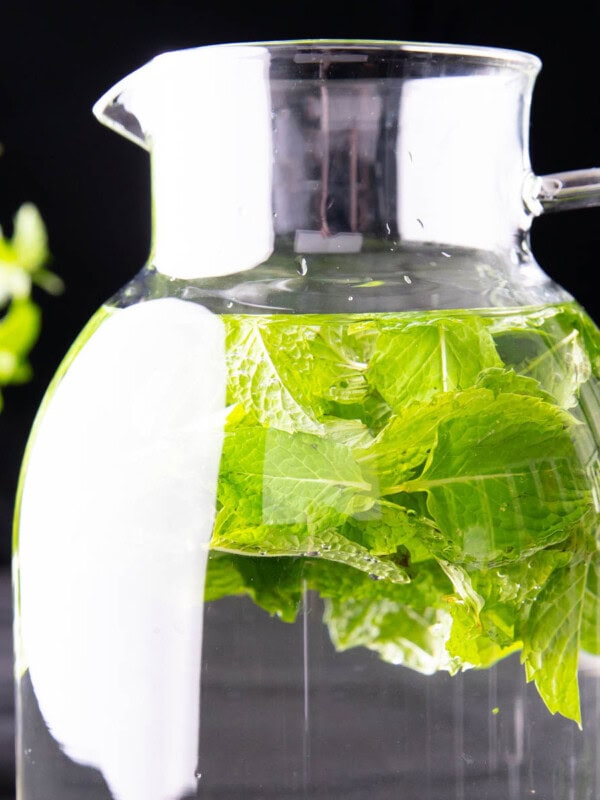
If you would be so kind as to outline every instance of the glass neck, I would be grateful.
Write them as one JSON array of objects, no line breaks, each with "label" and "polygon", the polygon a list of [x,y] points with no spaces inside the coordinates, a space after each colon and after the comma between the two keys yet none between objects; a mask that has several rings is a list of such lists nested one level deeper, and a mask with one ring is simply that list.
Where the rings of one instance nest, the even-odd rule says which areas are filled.
[{"label": "glass neck", "polygon": [[357,254],[374,246],[457,247],[496,252],[509,251],[529,227],[530,215],[523,202],[523,187],[530,175],[527,142],[530,97],[539,63],[533,56],[490,49],[401,43],[337,42],[293,42],[211,46],[164,54],[119,83],[95,107],[100,119],[151,151],[153,198],[153,262],[163,274],[192,279],[244,272],[270,260],[282,241],[297,254]]},{"label": "glass neck", "polygon": [[267,260],[282,242],[300,256],[317,253],[359,253],[377,242],[396,247],[404,243],[464,247],[497,252],[512,249],[531,222],[522,200],[523,186],[529,172],[524,136],[522,83],[512,74],[474,75],[378,80],[275,80],[265,84],[263,65],[254,63],[242,77],[208,97],[195,98],[202,113],[190,111],[182,124],[176,117],[157,128],[151,142],[154,220],[153,259],[158,270],[177,277],[200,278],[245,271]]}]

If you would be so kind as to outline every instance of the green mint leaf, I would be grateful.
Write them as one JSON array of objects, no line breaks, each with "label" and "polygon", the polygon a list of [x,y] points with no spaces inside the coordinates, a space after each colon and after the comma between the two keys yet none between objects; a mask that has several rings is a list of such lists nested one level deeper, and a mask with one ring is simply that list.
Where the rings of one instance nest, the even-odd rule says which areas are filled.
[{"label": "green mint leaf", "polygon": [[419,476],[423,470],[436,441],[439,425],[445,419],[462,413],[462,410],[477,402],[489,402],[493,394],[471,390],[466,392],[449,392],[434,398],[428,403],[414,402],[394,415],[380,432],[375,439],[356,451],[356,459],[365,470],[369,470],[377,481],[380,493],[385,496],[399,491],[402,484]]},{"label": "green mint leaf", "polygon": [[[229,404],[240,403],[247,412],[253,412],[260,423],[277,427],[290,432],[301,431],[316,433],[322,432],[322,427],[310,405],[304,404],[304,397],[298,397],[294,387],[300,384],[309,368],[309,353],[305,334],[299,337],[284,327],[278,328],[262,322],[260,317],[247,317],[225,316],[228,377],[228,400]],[[292,366],[295,361],[299,367],[299,374],[294,374]]]},{"label": "green mint leaf", "polygon": [[363,402],[369,390],[365,374],[367,364],[361,358],[365,348],[362,334],[355,337],[349,335],[347,326],[321,325],[317,316],[310,324],[294,322],[288,318],[243,317],[232,315],[224,317],[227,328],[227,348],[229,401],[241,403],[246,410],[253,412],[260,423],[292,432],[324,433],[321,417],[327,414],[331,404],[354,404]]},{"label": "green mint leaf", "polygon": [[6,314],[0,318],[0,385],[22,382],[30,379],[31,371],[27,357],[39,334],[41,317],[38,307],[30,299],[13,300]]},{"label": "green mint leaf", "polygon": [[504,621],[500,615],[491,611],[477,619],[473,615],[470,609],[458,601],[451,605],[452,626],[450,635],[447,642],[447,650],[452,659],[455,669],[480,668],[487,668],[492,666],[500,660],[519,650],[521,646],[520,642],[512,640],[508,634],[501,635]]},{"label": "green mint leaf", "polygon": [[293,622],[296,618],[302,601],[303,583],[303,559],[283,558],[256,558],[215,551],[211,551],[208,559],[204,598],[205,602],[211,602],[226,596],[246,595],[271,615],[279,617],[283,622]]},{"label": "green mint leaf", "polygon": [[476,384],[478,388],[490,389],[494,394],[505,393],[519,394],[537,397],[550,403],[554,403],[554,398],[548,392],[544,391],[538,381],[533,378],[518,374],[513,369],[497,368],[491,368],[481,372]]},{"label": "green mint leaf", "polygon": [[522,632],[523,640],[522,660],[525,666],[527,679],[535,681],[538,691],[551,713],[559,713],[581,725],[581,716],[577,670],[581,637],[581,623],[591,556],[578,555],[568,564],[552,573],[533,604]]},{"label": "green mint leaf", "polygon": [[272,525],[303,523],[312,528],[340,525],[348,515],[367,510],[374,502],[371,485],[354,459],[350,448],[330,439],[303,433],[290,434],[275,428],[241,428],[226,435],[221,465],[222,481],[238,488],[238,494],[254,499],[261,524]]},{"label": "green mint leaf", "polygon": [[429,513],[444,537],[443,544],[431,542],[437,555],[453,562],[483,566],[522,558],[546,546],[566,539],[573,527],[593,507],[588,478],[581,464],[571,435],[572,421],[564,412],[534,397],[522,395],[502,394],[495,397],[485,390],[473,390],[472,402],[462,408],[460,414],[443,419],[438,428],[437,440],[421,476],[396,488],[405,491],[427,491]]},{"label": "green mint leaf", "polygon": [[600,554],[595,553],[593,558],[589,561],[584,594],[581,621],[581,648],[589,653],[600,655]]},{"label": "green mint leaf", "polygon": [[395,563],[401,563],[407,568],[413,563],[432,559],[432,552],[424,545],[427,535],[431,535],[432,522],[420,516],[412,509],[391,503],[378,502],[361,520],[360,515],[348,519],[341,530],[346,538],[364,546],[373,554],[381,556],[386,555],[392,556]]},{"label": "green mint leaf", "polygon": [[270,557],[311,557],[347,565],[367,574],[373,580],[384,580],[393,583],[405,583],[410,579],[404,565],[392,559],[375,555],[367,548],[347,538],[335,528],[310,528],[305,524],[285,525],[249,524],[243,514],[229,513],[224,507],[218,514],[211,544],[212,549],[242,555]]},{"label": "green mint leaf", "polygon": [[37,284],[50,293],[57,294],[63,290],[63,284],[60,278],[44,268],[50,258],[46,229],[40,214],[36,207],[30,203],[25,203],[19,209],[14,218],[13,225],[13,235],[11,239],[5,238],[0,227],[0,308],[12,298],[24,299],[30,296],[32,282]]},{"label": "green mint leaf", "polygon": [[321,563],[312,564],[308,575],[308,582],[326,601],[324,619],[334,646],[341,651],[360,646],[377,652],[382,659],[391,663],[404,665],[425,674],[431,674],[439,670],[451,670],[452,666],[445,644],[451,622],[446,596],[451,590],[451,585],[435,560],[418,564],[410,584],[402,585],[371,581],[365,574],[336,565],[334,570]]},{"label": "green mint leaf", "polygon": [[[512,317],[495,326],[493,333],[498,351],[506,365],[514,368],[520,375],[535,379],[543,390],[551,395],[557,404],[564,408],[571,408],[576,406],[580,387],[590,378],[592,367],[588,353],[591,336],[589,326],[585,324],[579,312],[551,309],[536,315]],[[598,350],[598,334],[594,337],[596,353]]]},{"label": "green mint leaf", "polygon": [[473,386],[482,370],[489,367],[498,367],[502,365],[491,336],[486,326],[476,319],[466,316],[460,319],[431,316],[424,320],[419,318],[390,330],[384,330],[379,337],[367,373],[369,381],[394,410],[399,411],[411,402],[428,401],[439,393],[455,391]]},{"label": "green mint leaf", "polygon": [[520,638],[521,622],[528,614],[540,591],[554,570],[569,563],[572,557],[571,552],[553,549],[544,549],[526,559],[494,568],[468,572],[462,568],[441,561],[443,567],[453,583],[455,594],[451,607],[453,621],[451,634],[448,641],[448,651],[460,668],[487,667],[522,647]]}]

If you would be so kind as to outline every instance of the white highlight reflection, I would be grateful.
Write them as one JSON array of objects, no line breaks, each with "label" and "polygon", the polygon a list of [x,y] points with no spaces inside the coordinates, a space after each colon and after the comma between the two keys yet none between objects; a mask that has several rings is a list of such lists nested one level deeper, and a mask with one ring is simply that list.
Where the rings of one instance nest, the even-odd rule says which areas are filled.
[{"label": "white highlight reflection", "polygon": [[203,587],[209,537],[213,522],[225,400],[224,334],[221,320],[201,307],[175,299],[159,299],[114,312],[90,338],[62,380],[38,428],[24,484],[19,555],[20,571],[21,646],[40,708],[50,731],[70,758],[101,770],[116,800],[174,800],[195,788],[194,772],[197,764]]},{"label": "white highlight reflection", "polygon": [[397,151],[398,200],[397,223],[401,237],[406,240],[468,246],[491,250],[506,244],[506,232],[523,226],[525,213],[522,197],[522,187],[527,168],[524,160],[520,108],[517,101],[522,89],[522,75],[498,74],[424,78],[405,81],[402,90]]},{"label": "white highlight reflection", "polygon": [[158,58],[144,88],[151,103],[150,122],[153,203],[155,220],[153,261],[159,270],[175,277],[188,279],[225,275],[254,267],[268,258],[273,251],[271,110],[268,78],[269,52],[264,48],[207,48],[189,51],[183,59],[180,54]]}]

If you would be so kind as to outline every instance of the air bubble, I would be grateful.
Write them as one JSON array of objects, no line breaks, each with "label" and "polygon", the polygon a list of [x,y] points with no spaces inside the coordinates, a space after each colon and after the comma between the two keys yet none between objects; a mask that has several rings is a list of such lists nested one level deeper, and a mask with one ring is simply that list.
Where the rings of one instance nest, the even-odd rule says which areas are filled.
[{"label": "air bubble", "polygon": [[226,305],[227,308],[230,309],[233,307],[233,303],[232,301],[228,301]]},{"label": "air bubble", "polygon": [[298,266],[297,271],[301,276],[303,276],[307,275],[308,271],[308,267],[306,259],[302,257]]}]

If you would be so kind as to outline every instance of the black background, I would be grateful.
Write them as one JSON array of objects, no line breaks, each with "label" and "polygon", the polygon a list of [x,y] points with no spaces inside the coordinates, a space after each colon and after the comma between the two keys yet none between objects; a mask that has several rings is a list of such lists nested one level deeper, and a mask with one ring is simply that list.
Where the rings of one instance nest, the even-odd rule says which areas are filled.
[{"label": "black background", "polygon": [[[94,101],[116,81],[164,50],[221,42],[303,38],[376,38],[447,42],[515,48],[535,53],[544,62],[534,95],[530,135],[532,165],[537,174],[600,165],[600,104],[598,100],[600,4],[596,2],[544,3],[480,2],[440,0],[329,2],[248,3],[238,6],[223,0],[149,0],[139,3],[89,0],[75,7],[57,2],[29,0],[5,4],[0,0],[0,138],[5,150],[0,162],[0,221],[7,230],[20,202],[31,201],[38,205],[49,231],[54,270],[64,278],[67,290],[57,299],[35,293],[44,313],[42,336],[32,356],[35,377],[26,386],[6,388],[4,409],[0,415],[0,563],[9,564],[11,519],[19,465],[31,423],[45,388],[69,344],[96,308],[137,272],[146,259],[150,235],[150,198],[147,154],[100,125],[90,113]],[[594,283],[600,249],[600,208],[543,217],[533,223],[532,248],[544,270],[576,296],[596,321],[600,321],[600,299]]]}]

